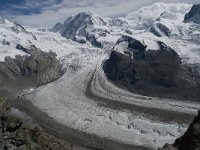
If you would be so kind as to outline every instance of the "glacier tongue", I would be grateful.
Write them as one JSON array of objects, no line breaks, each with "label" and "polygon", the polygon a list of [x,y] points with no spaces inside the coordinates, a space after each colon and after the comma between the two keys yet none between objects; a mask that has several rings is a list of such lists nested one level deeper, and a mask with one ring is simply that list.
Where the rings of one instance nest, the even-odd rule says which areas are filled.
[{"label": "glacier tongue", "polygon": [[65,51],[66,61],[69,67],[77,64],[81,65],[75,69],[70,67],[65,74],[58,80],[42,87],[38,88],[32,92],[28,93],[26,96],[32,103],[45,112],[51,117],[56,119],[58,122],[76,129],[80,131],[95,134],[99,136],[134,145],[138,145],[154,149],[164,145],[167,142],[172,143],[175,139],[183,134],[188,126],[185,123],[181,123],[164,121],[151,117],[151,114],[147,115],[139,112],[126,109],[119,109],[110,107],[105,105],[99,104],[99,99],[91,99],[90,96],[91,92],[105,100],[113,99],[120,102],[131,104],[140,105],[144,107],[148,107],[153,108],[157,107],[161,109],[191,114],[195,114],[198,108],[199,110],[200,106],[197,102],[192,104],[178,101],[155,98],[144,97],[140,95],[135,95],[125,90],[116,87],[106,79],[105,75],[102,69],[101,63],[107,56],[107,54],[103,53],[101,49],[95,48],[96,49],[91,48],[86,50],[81,49],[80,47],[75,48],[72,53]]}]

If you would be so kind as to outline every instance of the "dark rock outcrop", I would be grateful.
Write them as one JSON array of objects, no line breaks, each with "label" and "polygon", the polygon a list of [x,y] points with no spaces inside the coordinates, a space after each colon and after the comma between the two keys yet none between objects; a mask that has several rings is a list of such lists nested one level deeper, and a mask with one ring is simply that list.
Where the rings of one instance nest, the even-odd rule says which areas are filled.
[{"label": "dark rock outcrop", "polygon": [[193,6],[189,12],[185,15],[184,22],[193,22],[199,24],[200,24],[200,4],[196,4],[198,5],[193,5]]},{"label": "dark rock outcrop", "polygon": [[4,116],[10,111],[10,107],[8,103],[7,104],[7,100],[6,102],[3,98],[0,98],[0,116]]},{"label": "dark rock outcrop", "polygon": [[198,115],[193,121],[190,125],[188,129],[184,135],[176,140],[174,144],[170,145],[171,144],[166,144],[164,147],[159,149],[160,150],[199,150],[200,148],[200,112],[199,110]]},{"label": "dark rock outcrop", "polygon": [[160,46],[160,50],[149,50],[144,53],[144,59],[133,59],[130,57],[120,53],[116,51],[112,51],[110,58],[105,62],[104,67],[105,72],[108,78],[120,87],[125,88],[133,92],[149,96],[155,96],[169,98],[178,99],[195,100],[199,100],[200,96],[200,77],[199,70],[200,66],[198,64],[192,65],[184,65],[181,63],[181,59],[175,51],[171,48],[166,45],[162,42],[157,42]]},{"label": "dark rock outcrop", "polygon": [[169,28],[165,25],[159,22],[155,22],[152,26],[151,28],[150,26],[150,32],[154,34],[159,37],[168,36],[169,36],[171,32]]},{"label": "dark rock outcrop", "polygon": [[140,59],[144,59],[145,55],[146,49],[147,46],[139,41],[129,36],[123,36],[116,42],[115,47],[116,47],[121,43],[127,43],[128,47],[124,47],[124,53],[127,54],[135,59],[139,60]]},{"label": "dark rock outcrop", "polygon": [[0,62],[0,92],[5,90],[6,91],[11,91],[12,93],[16,90],[27,87],[38,86],[48,83],[60,77],[63,73],[62,67],[60,63],[56,58],[56,54],[51,52],[47,53],[42,51],[34,46],[32,46],[29,48],[25,48],[21,45],[17,45],[17,49],[18,49],[28,54],[25,56],[18,55],[14,58],[8,57],[6,57],[4,62]]}]

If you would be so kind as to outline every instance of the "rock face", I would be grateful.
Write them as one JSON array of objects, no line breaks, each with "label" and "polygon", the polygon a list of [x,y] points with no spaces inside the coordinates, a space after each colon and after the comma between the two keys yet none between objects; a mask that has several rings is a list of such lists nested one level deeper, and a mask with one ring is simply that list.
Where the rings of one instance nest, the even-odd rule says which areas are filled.
[{"label": "rock face", "polygon": [[193,22],[199,24],[200,24],[200,4],[196,5],[193,5],[193,6],[190,11],[191,12],[188,12],[185,16],[184,21],[187,22]]},{"label": "rock face", "polygon": [[10,108],[9,104],[6,102],[8,101],[6,101],[2,98],[0,98],[0,116],[4,116],[9,112]]},{"label": "rock face", "polygon": [[45,84],[60,77],[62,73],[62,69],[60,64],[58,60],[56,58],[56,54],[49,52],[51,53],[46,53],[36,48],[33,44],[29,49],[25,48],[20,45],[17,45],[16,48],[28,54],[30,56],[23,56],[17,55],[14,60],[10,57],[6,57],[4,62],[0,62],[0,69],[2,73],[3,74],[14,80],[20,79],[21,80],[25,78],[33,78],[35,81],[35,86],[37,86]]},{"label": "rock face", "polygon": [[190,125],[188,129],[184,135],[178,139],[177,139],[173,145],[166,144],[163,148],[159,149],[160,150],[199,150],[200,148],[200,112],[199,110],[198,115],[193,121]]},{"label": "rock face", "polygon": [[144,59],[145,55],[144,57],[146,49],[147,46],[139,41],[131,37],[127,36],[123,36],[119,39],[118,40],[115,45],[116,46],[115,49],[118,45],[119,46],[121,47],[123,52],[126,54],[127,54],[132,57],[134,57],[134,59]]},{"label": "rock face", "polygon": [[170,35],[170,29],[163,24],[159,22],[154,22],[152,26],[151,28],[150,26],[150,32],[151,32],[157,36],[159,37],[168,36]]},{"label": "rock face", "polygon": [[145,95],[152,96],[156,96],[168,98],[199,100],[200,96],[199,91],[200,93],[200,79],[199,81],[200,74],[200,70],[198,65],[182,65],[181,60],[177,53],[171,48],[161,42],[158,42],[160,49],[156,51],[157,50],[149,50],[144,52],[144,58],[140,59],[135,59],[125,55],[116,51],[112,51],[110,58],[105,62],[104,67],[105,72],[108,78],[116,84],[133,92]]}]

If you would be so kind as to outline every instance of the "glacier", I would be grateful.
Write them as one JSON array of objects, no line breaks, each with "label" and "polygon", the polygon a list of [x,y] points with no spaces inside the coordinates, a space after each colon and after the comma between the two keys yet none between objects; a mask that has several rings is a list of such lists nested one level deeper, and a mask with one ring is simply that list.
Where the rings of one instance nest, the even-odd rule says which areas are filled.
[{"label": "glacier", "polygon": [[[189,4],[173,4],[157,3],[150,6],[147,6],[131,13],[126,16],[115,19],[107,18],[88,13],[82,13],[76,16],[69,17],[67,21],[58,24],[51,30],[43,29],[39,29],[32,27],[21,27],[16,24],[6,20],[0,22],[0,61],[4,61],[5,56],[15,57],[16,54],[27,55],[27,54],[16,49],[16,44],[20,44],[26,47],[33,45],[46,52],[52,51],[56,53],[58,58],[65,68],[65,74],[57,80],[46,85],[37,88],[24,91],[21,96],[26,99],[61,124],[76,129],[81,132],[93,134],[110,139],[132,145],[142,146],[151,149],[155,149],[163,146],[166,142],[173,143],[176,138],[181,136],[186,130],[190,121],[190,117],[195,115],[200,107],[200,103],[154,97],[149,97],[131,93],[124,89],[117,87],[107,79],[105,74],[102,69],[103,62],[108,58],[114,44],[122,35],[127,35],[135,38],[145,43],[148,49],[156,50],[158,47],[156,41],[162,41],[174,49],[180,56],[184,63],[190,64],[195,63],[200,63],[200,53],[198,52],[200,43],[198,40],[200,33],[200,26],[193,23],[183,23],[184,15],[193,7]],[[165,25],[170,30],[170,34],[164,34],[160,27],[159,29],[158,23]],[[126,42],[118,50],[120,53],[124,53],[122,49],[127,47]],[[150,31],[152,27],[161,34],[159,36]],[[73,33],[69,30],[74,27]],[[94,39],[100,46],[93,42]],[[80,21],[85,24],[79,24]],[[72,21],[76,22],[73,25]]]}]

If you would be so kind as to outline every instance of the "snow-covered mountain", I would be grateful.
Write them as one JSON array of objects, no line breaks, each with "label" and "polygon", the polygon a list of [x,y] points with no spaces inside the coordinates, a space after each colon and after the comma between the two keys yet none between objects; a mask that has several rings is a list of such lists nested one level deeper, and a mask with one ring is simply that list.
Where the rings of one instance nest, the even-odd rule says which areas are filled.
[{"label": "snow-covered mountain", "polygon": [[82,43],[86,43],[87,41],[91,42],[94,46],[99,47],[101,47],[101,43],[96,40],[100,37],[104,37],[111,32],[111,27],[108,20],[102,18],[96,15],[89,13],[81,13],[77,15],[69,17],[65,22],[56,24],[51,31],[56,32],[60,32],[62,36],[76,41]]},{"label": "snow-covered mountain", "polygon": [[157,47],[154,41],[162,41],[172,48],[180,55],[182,59],[188,63],[199,63],[200,58],[198,52],[199,46],[199,42],[200,29],[199,25],[192,23],[184,23],[184,17],[187,12],[189,12],[192,6],[188,4],[178,3],[180,4],[172,4],[158,3],[140,9],[134,12],[129,14],[126,18],[127,22],[129,22],[129,28],[133,34],[131,35],[133,38],[137,38],[143,40],[150,49]]},{"label": "snow-covered mountain", "polygon": [[[189,118],[196,113],[196,110],[200,108],[200,104],[197,101],[192,103],[178,100],[144,96],[132,93],[116,86],[107,79],[102,69],[102,65],[105,59],[109,57],[110,52],[113,50],[117,51],[126,64],[126,58],[133,53],[139,55],[138,59],[143,58],[144,53],[138,50],[152,51],[147,54],[154,54],[154,51],[158,50],[164,45],[164,51],[158,51],[158,55],[166,61],[168,61],[167,57],[162,56],[166,53],[170,55],[174,54],[180,64],[179,57],[184,64],[192,64],[200,63],[200,55],[199,51],[200,43],[199,39],[200,35],[200,25],[192,22],[185,23],[184,18],[185,14],[190,11],[192,6],[188,4],[172,4],[156,3],[133,12],[124,17],[115,19],[100,17],[94,14],[88,13],[81,13],[77,15],[69,17],[66,21],[56,24],[50,31],[43,29],[24,27],[16,23],[11,22],[5,19],[0,18],[0,61],[4,61],[5,56],[9,56],[13,58],[18,54],[23,56],[30,55],[18,47],[20,45],[24,48],[29,48],[33,46],[45,52],[52,52],[56,53],[59,60],[65,67],[65,74],[57,80],[47,85],[29,91],[22,94],[36,106],[60,123],[85,133],[95,134],[99,136],[133,145],[142,146],[154,149],[165,144],[167,142],[171,142],[178,137],[183,134],[187,127]],[[198,74],[196,70],[190,70]],[[124,107],[118,109],[119,106]]]},{"label": "snow-covered mountain", "polygon": [[1,18],[0,21],[0,57],[0,61],[3,61],[6,56],[10,56],[13,58],[18,54],[23,55],[27,55],[25,52],[21,51],[20,51],[16,48],[17,44],[25,45],[29,44],[30,46],[30,42],[33,41],[37,40],[35,36],[30,32],[25,29],[24,27],[19,24],[11,22],[5,19]]},{"label": "snow-covered mountain", "polygon": [[[23,55],[23,52],[19,52],[16,48],[17,43],[26,47],[33,44],[45,51],[53,50],[58,51],[54,49],[63,49],[55,43],[65,38],[77,41],[83,45],[89,45],[91,44],[96,47],[100,47],[104,49],[109,49],[113,47],[118,39],[122,36],[125,35],[131,36],[143,42],[147,45],[148,49],[156,49],[157,46],[156,41],[162,41],[164,42],[176,50],[181,56],[191,60],[191,62],[198,62],[198,43],[199,45],[198,39],[200,35],[200,29],[199,25],[191,23],[184,23],[184,17],[187,12],[191,9],[191,5],[187,4],[174,4],[156,3],[152,5],[142,8],[127,15],[127,17],[115,19],[100,17],[94,14],[90,13],[81,13],[75,16],[69,17],[65,22],[61,23],[57,23],[50,31],[57,32],[54,33],[43,30],[44,31],[33,28],[28,27],[24,27],[16,23],[13,23],[5,19],[0,18],[1,34],[1,52],[2,56],[1,61],[7,55],[13,56],[19,53]],[[50,41],[56,41],[53,46]],[[46,46],[46,42],[47,43],[52,46]],[[62,34],[60,37],[58,33]]]},{"label": "snow-covered mountain", "polygon": [[56,53],[58,59],[62,59],[63,57],[67,57],[68,54],[75,53],[78,48],[81,52],[81,50],[93,48],[90,43],[88,44],[82,45],[69,39],[63,38],[59,33],[49,32],[48,30],[44,29],[40,29],[28,27],[25,27],[19,24],[15,23],[12,22],[5,19],[1,19],[0,28],[0,61],[4,61],[5,56],[10,56],[11,58],[15,58],[15,55],[28,55],[28,54],[18,48],[18,45],[20,45],[24,47],[24,48],[28,48],[32,46],[33,45],[38,48],[45,52],[49,52],[52,51]]},{"label": "snow-covered mountain", "polygon": [[199,62],[198,46],[199,44],[198,40],[200,33],[200,28],[198,25],[191,23],[188,24],[184,23],[184,17],[186,13],[190,10],[192,6],[188,4],[179,3],[175,4],[155,3],[155,4],[142,8],[129,14],[125,17],[123,17],[116,19],[106,18],[100,17],[94,14],[88,13],[81,13],[75,16],[69,17],[65,22],[56,24],[51,31],[55,32],[59,32],[62,36],[68,39],[71,39],[80,43],[85,43],[89,42],[94,46],[103,48],[104,49],[111,49],[115,43],[121,36],[126,35],[131,36],[143,42],[147,45],[148,49],[156,49],[157,47],[156,41],[162,41],[177,51],[182,58],[189,63]]}]

